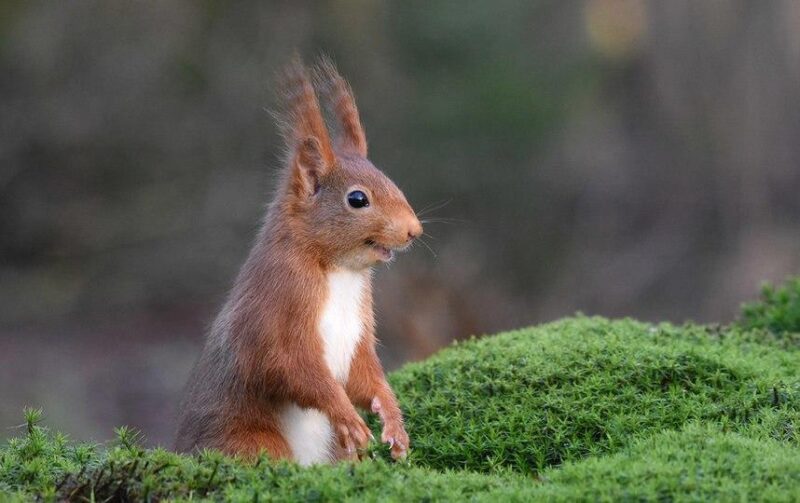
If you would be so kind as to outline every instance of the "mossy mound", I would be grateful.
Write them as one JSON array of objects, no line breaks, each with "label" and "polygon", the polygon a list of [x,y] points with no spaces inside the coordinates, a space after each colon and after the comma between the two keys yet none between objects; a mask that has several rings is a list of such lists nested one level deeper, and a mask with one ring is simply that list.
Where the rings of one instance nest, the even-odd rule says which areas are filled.
[{"label": "mossy mound", "polygon": [[545,501],[766,501],[797,501],[800,487],[800,450],[771,439],[753,439],[732,432],[725,433],[715,426],[694,424],[679,432],[669,431],[636,441],[622,452],[609,456],[595,457],[574,463],[567,463],[560,469],[546,472],[545,483],[538,487],[535,498]]},{"label": "mossy mound", "polygon": [[103,449],[70,442],[40,426],[37,413],[29,412],[27,432],[0,449],[0,499],[118,500],[179,499],[306,501],[537,500],[792,500],[800,491],[800,348],[792,331],[774,332],[763,327],[739,324],[729,327],[650,325],[630,320],[610,321],[600,318],[577,317],[545,325],[456,344],[424,362],[409,365],[389,376],[407,414],[407,426],[412,438],[412,451],[406,463],[390,463],[385,448],[375,445],[365,463],[304,468],[263,458],[253,466],[210,452],[192,456],[139,448],[131,432],[122,428],[114,445]]},{"label": "mossy mound", "polygon": [[750,426],[765,410],[778,411],[788,417],[800,407],[800,389],[798,385],[798,353],[736,329],[723,330],[696,326],[649,325],[629,320],[611,322],[600,318],[573,318],[538,327],[460,343],[425,362],[408,365],[390,377],[407,414],[408,429],[413,433],[412,463],[437,469],[458,468],[489,473],[508,470],[531,474],[565,462],[616,452],[631,442],[631,438],[667,429],[679,429],[689,421],[715,422],[734,430]]}]

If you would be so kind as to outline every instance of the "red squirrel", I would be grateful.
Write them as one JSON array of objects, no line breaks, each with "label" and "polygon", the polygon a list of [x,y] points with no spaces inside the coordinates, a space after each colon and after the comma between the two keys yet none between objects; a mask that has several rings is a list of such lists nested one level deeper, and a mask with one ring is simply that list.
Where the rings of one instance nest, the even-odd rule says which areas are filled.
[{"label": "red squirrel", "polygon": [[[285,71],[281,86],[284,109],[277,114],[288,153],[282,175],[253,247],[236,280],[224,306],[213,325],[188,384],[178,428],[176,449],[183,452],[210,447],[229,454],[251,459],[261,452],[305,465],[357,458],[356,450],[365,448],[372,436],[356,407],[378,414],[382,423],[381,441],[390,444],[392,458],[404,458],[410,445],[401,411],[377,356],[372,293],[372,266],[392,260],[395,252],[406,249],[422,232],[422,225],[400,189],[367,159],[367,143],[351,89],[327,59],[310,70],[296,57]],[[318,97],[328,106],[339,134],[330,136]]]}]

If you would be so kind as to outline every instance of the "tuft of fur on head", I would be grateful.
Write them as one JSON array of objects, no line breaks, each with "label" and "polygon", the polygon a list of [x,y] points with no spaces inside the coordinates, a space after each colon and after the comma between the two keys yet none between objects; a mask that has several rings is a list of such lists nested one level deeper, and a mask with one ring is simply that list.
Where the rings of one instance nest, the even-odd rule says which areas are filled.
[{"label": "tuft of fur on head", "polygon": [[311,74],[298,55],[295,55],[279,77],[277,86],[279,101],[279,107],[274,113],[281,134],[287,147],[292,147],[303,142],[309,138],[316,138],[319,142],[320,153],[326,162],[333,163],[334,155],[326,124],[324,120],[316,91],[312,83]]},{"label": "tuft of fur on head", "polygon": [[337,137],[336,150],[353,153],[363,157],[367,157],[367,142],[353,94],[349,85],[338,72],[330,58],[321,56],[314,70],[314,81],[327,106],[329,113],[337,119],[340,133]]}]

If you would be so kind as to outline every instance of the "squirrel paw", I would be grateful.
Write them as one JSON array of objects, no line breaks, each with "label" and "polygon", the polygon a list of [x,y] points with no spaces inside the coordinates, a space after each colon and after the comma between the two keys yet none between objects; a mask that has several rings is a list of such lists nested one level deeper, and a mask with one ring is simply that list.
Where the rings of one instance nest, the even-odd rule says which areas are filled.
[{"label": "squirrel paw", "polygon": [[356,457],[356,449],[362,449],[366,448],[372,435],[362,418],[353,410],[351,414],[347,417],[334,422],[334,426],[338,441],[340,445],[346,452],[348,456]]},{"label": "squirrel paw", "polygon": [[372,399],[371,408],[372,412],[379,415],[383,424],[383,431],[381,437],[381,441],[389,444],[392,458],[396,460],[403,459],[407,456],[407,452],[409,447],[409,437],[404,427],[402,418],[388,417],[381,404],[379,399],[376,397]]},{"label": "squirrel paw", "polygon": [[409,444],[409,438],[404,428],[402,421],[393,421],[384,425],[383,431],[381,437],[382,442],[389,444],[392,458],[396,460],[404,459],[407,455]]}]

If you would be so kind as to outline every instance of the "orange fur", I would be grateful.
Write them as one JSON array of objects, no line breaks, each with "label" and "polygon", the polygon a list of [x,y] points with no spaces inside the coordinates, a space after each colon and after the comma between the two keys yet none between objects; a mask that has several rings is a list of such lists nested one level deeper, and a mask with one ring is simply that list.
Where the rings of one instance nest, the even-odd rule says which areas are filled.
[{"label": "orange fur", "polygon": [[339,148],[353,153],[363,157],[367,157],[367,143],[353,95],[347,82],[339,75],[331,61],[327,58],[323,58],[317,69],[316,75],[317,81],[334,114],[338,118],[342,131]]},{"label": "orange fur", "polygon": [[[379,413],[384,425],[382,440],[392,444],[392,453],[399,458],[409,446],[399,407],[376,355],[370,277],[368,273],[360,308],[362,329],[345,383],[337,381],[325,360],[325,347],[318,329],[323,307],[328,299],[327,275],[338,270],[365,271],[395,250],[404,249],[423,229],[401,191],[366,159],[366,142],[350,88],[329,62],[323,62],[317,70],[318,85],[325,87],[335,117],[342,125],[342,134],[333,147],[308,71],[297,58],[288,66],[283,83],[284,109],[280,117],[288,154],[282,180],[254,245],[235,282],[228,299],[214,323],[188,385],[181,412],[176,447],[180,452],[207,447],[251,458],[263,450],[277,459],[294,457],[280,422],[280,411],[288,404],[321,411],[329,420],[338,441],[337,457],[352,457],[353,447],[365,447],[370,433],[353,405]],[[354,189],[368,194],[370,206],[358,209],[348,206],[347,194]]]}]

